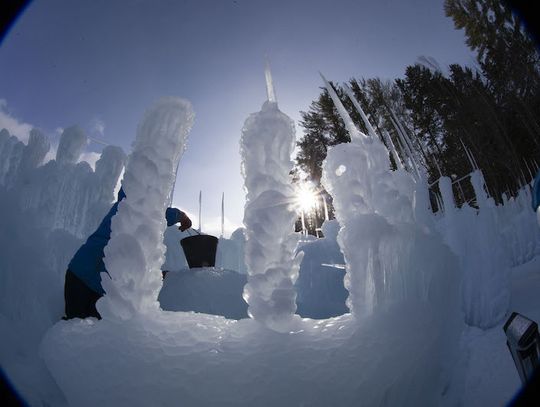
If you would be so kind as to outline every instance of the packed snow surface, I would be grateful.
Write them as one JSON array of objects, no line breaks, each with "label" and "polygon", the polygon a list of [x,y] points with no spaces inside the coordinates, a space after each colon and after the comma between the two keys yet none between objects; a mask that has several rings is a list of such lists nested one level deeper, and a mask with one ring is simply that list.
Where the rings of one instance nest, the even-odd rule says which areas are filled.
[{"label": "packed snow surface", "polygon": [[321,321],[298,320],[289,333],[278,333],[251,319],[235,321],[205,314],[162,312],[149,317],[139,314],[130,320],[80,321],[59,322],[49,331],[42,344],[41,353],[70,404],[76,406],[220,405],[229,406],[292,406],[305,405],[316,406],[365,404],[370,405],[433,405],[441,390],[437,383],[438,366],[432,361],[444,351],[440,348],[441,334],[439,328],[441,321],[421,304],[410,302],[392,308],[372,318],[357,321],[350,315]]}]

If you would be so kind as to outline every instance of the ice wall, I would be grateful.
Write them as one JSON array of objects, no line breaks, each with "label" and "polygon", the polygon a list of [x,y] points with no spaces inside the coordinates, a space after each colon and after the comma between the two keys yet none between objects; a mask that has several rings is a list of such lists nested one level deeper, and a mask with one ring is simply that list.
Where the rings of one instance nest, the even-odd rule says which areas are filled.
[{"label": "ice wall", "polygon": [[43,165],[43,161],[50,148],[50,143],[46,136],[36,129],[31,130],[27,146],[3,129],[0,133],[0,184],[11,194],[15,196],[23,210],[35,213],[37,225],[45,230],[63,230],[79,238],[84,238],[96,228],[104,215],[108,211],[113,200],[113,191],[125,163],[125,155],[121,148],[112,146],[105,147],[97,163],[95,172],[85,161],[77,163],[87,140],[83,132],[77,127],[72,127],[65,130],[62,134],[56,160],[52,160]]},{"label": "ice wall", "polygon": [[160,268],[164,261],[165,247],[163,243],[163,236],[166,226],[164,215],[170,193],[175,180],[178,163],[184,151],[187,137],[193,123],[194,115],[190,102],[175,98],[163,98],[147,111],[138,129],[132,152],[129,156],[122,184],[126,197],[120,204],[111,225],[111,239],[106,247],[104,260],[109,276],[104,273],[102,280],[103,287],[107,295],[98,301],[97,308],[104,319],[128,319],[138,313],[147,313],[160,310],[157,297],[162,284]]},{"label": "ice wall", "polygon": [[497,222],[500,227],[500,231],[505,241],[511,266],[517,266],[532,260],[536,256],[540,255],[540,230],[539,223],[535,221],[536,215],[531,209],[532,198],[530,185],[526,185],[518,193],[516,197],[508,198],[504,195],[504,203],[496,207]]},{"label": "ice wall", "polygon": [[0,184],[9,189],[15,187],[16,184],[27,183],[32,174],[32,171],[41,165],[50,147],[49,141],[41,132],[36,129],[31,129],[29,140],[27,145],[18,140],[15,136],[11,136],[5,128],[0,131]]},{"label": "ice wall", "polygon": [[64,130],[60,140],[56,155],[56,160],[60,165],[68,164],[72,164],[76,163],[88,143],[88,140],[85,134],[81,128],[77,126],[71,126]]},{"label": "ice wall", "polygon": [[488,197],[484,187],[484,180],[480,170],[475,170],[470,176],[475,193],[478,209],[473,208],[466,204],[457,209],[452,191],[451,180],[447,177],[440,177],[439,186],[444,206],[444,217],[440,220],[441,231],[450,247],[458,256],[463,272],[462,295],[462,304],[465,315],[465,322],[470,325],[476,326],[484,329],[492,327],[502,320],[507,312],[510,300],[509,268],[510,264],[510,259],[501,229],[497,223],[497,209],[492,199]]},{"label": "ice wall", "polygon": [[277,103],[268,101],[263,104],[261,111],[253,114],[246,121],[242,132],[241,145],[242,171],[245,181],[246,199],[244,222],[246,230],[245,259],[249,277],[244,290],[244,298],[249,305],[248,312],[251,317],[278,331],[286,330],[296,311],[294,283],[297,277],[301,257],[295,258],[295,249],[299,237],[293,233],[296,215],[293,205],[295,196],[291,183],[290,175],[293,165],[291,157],[295,142],[293,121],[278,109]]}]

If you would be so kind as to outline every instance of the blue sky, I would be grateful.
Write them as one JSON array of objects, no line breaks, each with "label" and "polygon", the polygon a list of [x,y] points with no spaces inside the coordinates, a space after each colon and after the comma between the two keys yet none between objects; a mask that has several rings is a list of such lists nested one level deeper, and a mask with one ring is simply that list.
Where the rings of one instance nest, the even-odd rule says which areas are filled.
[{"label": "blue sky", "polygon": [[[31,3],[0,45],[0,119],[13,121],[14,125],[39,127],[54,139],[56,129],[78,124],[93,136],[122,147],[128,152],[143,111],[161,96],[172,95],[187,98],[192,102],[196,115],[187,150],[180,165],[174,200],[175,205],[193,214],[197,213],[199,189],[203,191],[203,231],[218,233],[221,195],[224,191],[228,232],[242,223],[244,200],[243,181],[240,174],[239,140],[243,123],[249,114],[259,110],[265,99],[264,56],[269,56],[280,109],[297,121],[320,92],[321,81],[318,70],[333,81],[345,81],[353,77],[379,77],[389,79],[402,76],[406,66],[413,63],[421,56],[432,56],[443,66],[450,63],[475,64],[472,55],[465,45],[463,33],[454,29],[451,20],[444,16],[443,0],[310,0],[295,1],[223,0],[174,1],[170,0],[90,1],[38,0]],[[91,142],[89,151],[99,152],[103,146]],[[303,131],[297,125],[297,138]]]}]

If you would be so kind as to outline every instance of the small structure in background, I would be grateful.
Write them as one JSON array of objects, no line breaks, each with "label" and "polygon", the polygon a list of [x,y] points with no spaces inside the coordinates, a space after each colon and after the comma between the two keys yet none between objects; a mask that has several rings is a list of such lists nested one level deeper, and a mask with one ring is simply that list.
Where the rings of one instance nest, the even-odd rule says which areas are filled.
[{"label": "small structure in background", "polygon": [[525,384],[531,379],[539,365],[540,345],[540,337],[537,323],[514,311],[505,324],[503,329],[507,337],[507,344],[523,384]]}]

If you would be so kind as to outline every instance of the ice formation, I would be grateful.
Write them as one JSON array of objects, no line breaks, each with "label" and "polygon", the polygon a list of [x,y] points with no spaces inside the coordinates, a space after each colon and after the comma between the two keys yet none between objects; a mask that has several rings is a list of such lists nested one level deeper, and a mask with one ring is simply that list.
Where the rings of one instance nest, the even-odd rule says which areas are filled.
[{"label": "ice formation", "polygon": [[56,155],[56,160],[60,165],[76,163],[78,159],[84,150],[88,141],[87,137],[79,126],[72,126],[65,129],[61,138]]},{"label": "ice formation", "polygon": [[75,163],[80,159],[81,150],[86,144],[86,135],[77,127],[70,127],[63,132],[57,152],[56,159],[41,165],[50,148],[49,140],[37,130],[31,130],[28,145],[23,144],[5,130],[0,134],[0,157],[3,161],[0,165],[0,184],[16,196],[21,206],[24,210],[36,213],[36,223],[47,230],[56,229],[66,231],[79,238],[83,238],[93,231],[109,208],[113,197],[112,191],[117,182],[125,162],[125,153],[118,147],[111,146],[105,147],[96,165],[96,172],[85,162]]},{"label": "ice formation", "polygon": [[260,112],[252,114],[246,121],[242,132],[241,145],[242,171],[245,180],[246,200],[244,219],[246,230],[245,258],[249,277],[244,292],[244,298],[249,305],[248,312],[251,317],[278,331],[288,331],[296,309],[294,283],[296,279],[301,258],[295,258],[295,250],[299,237],[293,232],[296,218],[296,212],[293,207],[295,195],[291,183],[290,175],[293,165],[291,157],[295,142],[293,121],[279,110],[276,102],[265,101]]},{"label": "ice formation", "polygon": [[345,272],[342,267],[344,259],[337,241],[339,226],[336,220],[326,221],[322,226],[324,237],[302,245],[298,250],[304,254],[295,286],[297,291],[297,313],[303,317],[319,319],[337,316],[349,312],[345,304],[348,293],[344,287],[344,278]]},{"label": "ice formation", "polygon": [[[0,131],[0,331],[0,359],[2,368],[30,405],[131,406],[164,405],[296,406],[361,405],[487,405],[506,403],[519,384],[499,326],[485,330],[459,325],[456,270],[462,267],[473,314],[497,316],[499,307],[510,284],[512,309],[538,320],[540,229],[530,208],[530,193],[527,186],[515,197],[496,207],[478,188],[479,208],[455,208],[451,198],[451,186],[443,186],[445,213],[430,214],[425,179],[414,170],[413,156],[397,171],[389,171],[388,153],[376,137],[357,136],[351,144],[332,147],[325,165],[325,184],[333,194],[338,222],[325,223],[325,239],[302,243],[298,249],[304,253],[301,270],[314,269],[296,281],[299,301],[311,294],[332,310],[332,298],[344,297],[339,246],[345,255],[351,314],[319,321],[297,318],[292,330],[278,333],[252,319],[234,320],[192,312],[156,312],[163,247],[160,242],[164,226],[163,211],[182,142],[170,135],[180,133],[179,116],[189,117],[185,104],[170,100],[149,113],[142,125],[124,182],[128,198],[117,215],[113,229],[114,247],[109,247],[108,258],[112,280],[104,279],[108,296],[100,302],[103,319],[59,321],[62,314],[62,285],[66,266],[92,222],[100,220],[112,199],[112,187],[123,165],[124,154],[116,148],[105,149],[95,171],[75,158],[81,138],[66,143],[64,158],[39,166],[48,141],[36,131],[27,146]],[[286,227],[289,173],[284,174],[292,143],[290,121],[270,102],[247,120],[244,135],[253,158],[244,163],[248,194],[253,204],[246,213],[247,231],[239,230],[221,247],[221,266],[241,263],[234,259],[245,251],[250,273],[247,289],[256,301],[281,292],[279,311],[269,307],[257,320],[281,314],[285,320],[293,316],[294,245],[288,245],[292,223]],[[246,276],[227,270],[203,269],[191,274],[170,274],[160,294],[163,308],[186,310],[186,303],[197,310],[235,317],[241,314],[241,285]],[[515,267],[509,283],[485,270],[482,258],[501,256]],[[166,231],[167,256],[180,253],[178,229],[170,228]],[[271,260],[285,270],[276,273],[252,266]],[[471,232],[468,250],[459,251],[456,241]],[[185,269],[181,255],[162,266]],[[462,353],[455,355],[459,335],[463,328]],[[459,258],[459,264],[441,240],[441,234]],[[267,281],[268,274],[284,281],[284,291],[277,280]],[[472,227],[453,232],[452,224]],[[192,296],[179,306],[178,295]],[[332,271],[320,279],[321,267]],[[267,207],[275,199],[282,208]],[[486,307],[474,301],[494,302]],[[479,174],[471,179],[481,185]]]},{"label": "ice formation", "polygon": [[244,252],[245,246],[245,229],[240,228],[235,230],[229,239],[221,238],[219,240],[216,257],[216,267],[219,268],[233,270],[241,274],[247,274]]},{"label": "ice formation", "polygon": [[[378,138],[364,136],[357,128],[351,138],[351,143],[338,145],[329,149],[323,168],[322,182],[328,192],[333,195],[336,218],[342,227],[337,238],[345,257],[346,267],[345,285],[350,294],[347,303],[353,314],[369,315],[377,308],[396,301],[417,298],[436,304],[441,313],[451,312],[445,305],[455,302],[459,276],[457,262],[436,231],[418,223],[414,216],[413,195],[415,188],[415,179],[404,170],[389,171],[388,152]],[[326,81],[327,88],[344,119],[351,126],[355,126],[331,87]]]},{"label": "ice formation", "polygon": [[105,249],[104,262],[109,275],[102,276],[102,282],[106,295],[98,301],[97,308],[103,318],[113,318],[128,319],[139,313],[147,313],[160,310],[157,298],[161,285],[161,266],[164,261],[165,247],[163,243],[163,236],[166,226],[164,215],[171,189],[175,181],[175,172],[185,148],[186,139],[193,123],[194,115],[190,103],[184,100],[175,98],[164,98],[147,111],[138,129],[132,152],[128,159],[122,185],[126,198],[119,204],[118,211],[111,222],[111,238]]},{"label": "ice formation", "polygon": [[497,224],[496,208],[492,200],[488,198],[484,188],[484,179],[479,169],[469,175],[475,191],[478,210],[471,207],[467,204],[458,209],[455,203],[450,179],[446,177],[439,178],[439,187],[444,205],[444,217],[441,221],[441,230],[451,248],[458,256],[463,271],[462,300],[466,323],[484,329],[494,326],[504,318],[508,309],[510,298],[509,274],[510,260],[504,239]]}]

